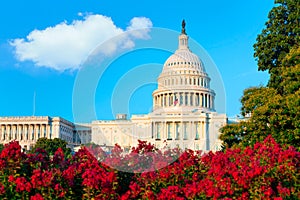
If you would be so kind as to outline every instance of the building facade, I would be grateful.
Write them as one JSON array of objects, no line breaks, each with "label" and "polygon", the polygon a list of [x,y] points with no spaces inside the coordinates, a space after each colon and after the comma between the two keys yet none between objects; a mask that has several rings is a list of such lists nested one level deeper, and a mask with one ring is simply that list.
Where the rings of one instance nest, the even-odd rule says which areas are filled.
[{"label": "building facade", "polygon": [[215,110],[215,93],[210,87],[210,79],[201,60],[189,49],[188,42],[188,37],[185,30],[184,22],[180,36],[179,34],[178,49],[165,62],[161,73],[158,78],[158,87],[153,93],[153,111],[145,115],[132,115],[131,119],[121,118],[117,117],[116,120],[106,121],[100,120],[92,122],[92,141],[101,145],[112,145],[117,143],[123,146],[135,146],[138,139],[149,141],[154,144],[159,148],[164,146],[186,148],[196,150],[219,150],[222,142],[218,139],[220,134],[219,129],[227,123],[227,116],[224,114],[218,114]]},{"label": "building facade", "polygon": [[75,126],[73,123],[66,120],[60,117],[36,116],[29,117],[0,117],[0,143],[4,144],[14,140],[17,140],[24,149],[28,150],[33,147],[37,140],[44,137],[49,139],[60,138],[66,141],[70,144],[73,144],[73,139],[75,134],[74,130]]},{"label": "building facade", "polygon": [[13,140],[18,140],[24,149],[30,149],[39,138],[43,137],[50,138],[60,138],[65,140],[72,146],[93,142],[105,147],[111,147],[117,144],[128,149],[137,145],[139,139],[150,142],[159,148],[164,146],[186,148],[195,150],[214,151],[220,149],[221,145],[219,138],[219,129],[227,123],[227,118],[225,114],[218,114],[215,110],[215,92],[210,87],[210,78],[205,69],[204,65],[197,55],[190,50],[188,44],[188,36],[185,30],[185,23],[183,23],[182,30],[178,40],[178,49],[165,62],[161,73],[158,78],[158,88],[152,93],[153,101],[153,112],[143,115],[134,115],[128,120],[126,114],[121,114],[117,115],[115,120],[95,120],[88,124],[75,124],[59,117],[4,117],[0,118],[0,143],[7,143]]}]

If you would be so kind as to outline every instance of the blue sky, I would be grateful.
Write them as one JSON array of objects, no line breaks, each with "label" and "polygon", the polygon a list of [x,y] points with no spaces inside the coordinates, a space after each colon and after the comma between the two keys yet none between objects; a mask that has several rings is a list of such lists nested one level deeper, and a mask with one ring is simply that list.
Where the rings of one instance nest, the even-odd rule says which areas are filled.
[{"label": "blue sky", "polygon": [[[112,102],[116,102],[122,112],[125,106],[130,114],[137,114],[148,113],[152,104],[151,93],[157,86],[153,83],[142,85],[132,93],[129,100],[113,100],[113,92],[116,85],[131,70],[152,63],[151,75],[158,73],[170,53],[156,49],[145,49],[136,51],[139,42],[147,41],[151,42],[151,29],[156,28],[161,28],[173,31],[180,31],[182,18],[186,20],[187,34],[204,48],[217,67],[223,80],[226,96],[226,115],[233,116],[240,113],[240,99],[245,88],[267,83],[268,77],[267,72],[258,72],[256,63],[253,57],[253,45],[257,36],[263,28],[269,11],[274,5],[272,0],[262,1],[258,0],[250,1],[200,1],[190,0],[182,1],[134,0],[130,1],[100,0],[79,1],[79,0],[50,1],[26,0],[0,1],[0,89],[1,93],[0,104],[0,116],[22,116],[39,115],[60,116],[72,121],[74,120],[74,89],[79,72],[86,60],[96,48],[120,34],[124,36],[119,41],[113,41],[114,48],[106,48],[107,51],[115,53],[120,48],[126,49],[128,53],[124,55],[120,54],[102,74],[97,83],[97,89],[94,96],[96,119],[112,119],[114,114]],[[131,82],[138,82],[142,74],[132,75]],[[129,30],[138,30],[130,36],[124,33]],[[87,122],[95,117],[86,117],[81,120]],[[175,51],[178,42],[175,37],[174,42]],[[86,102],[82,95],[82,103]],[[143,76],[149,77],[147,73]]]}]

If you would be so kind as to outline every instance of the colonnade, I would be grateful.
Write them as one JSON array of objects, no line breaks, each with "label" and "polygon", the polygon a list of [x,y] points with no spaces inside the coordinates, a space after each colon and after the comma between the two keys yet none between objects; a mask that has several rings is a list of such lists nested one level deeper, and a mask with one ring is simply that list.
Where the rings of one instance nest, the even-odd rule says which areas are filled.
[{"label": "colonnade", "polygon": [[22,141],[36,141],[40,138],[44,137],[49,138],[51,139],[52,135],[51,125],[47,124],[6,124],[4,125],[0,125],[0,141],[9,141],[13,140]]},{"label": "colonnade", "polygon": [[163,122],[152,122],[152,138],[156,140],[206,140],[207,138],[207,130],[206,126],[207,124],[203,121],[191,121],[187,122],[173,121],[165,121]]},{"label": "colonnade", "polygon": [[165,87],[172,86],[198,86],[208,88],[210,87],[209,80],[208,78],[204,78],[200,77],[201,78],[195,77],[172,77],[168,78],[165,78],[162,80]]},{"label": "colonnade", "polygon": [[179,105],[180,106],[198,106],[211,109],[214,109],[214,95],[210,94],[211,93],[191,92],[180,92],[176,93],[164,93],[155,95],[154,98],[153,103],[154,101],[155,108],[160,107],[167,107]]}]

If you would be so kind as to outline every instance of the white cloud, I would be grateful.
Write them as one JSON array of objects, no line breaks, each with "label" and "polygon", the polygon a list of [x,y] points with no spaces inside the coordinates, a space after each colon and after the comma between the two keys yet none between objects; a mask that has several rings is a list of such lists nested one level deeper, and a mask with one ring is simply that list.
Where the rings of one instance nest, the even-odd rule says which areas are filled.
[{"label": "white cloud", "polygon": [[148,34],[152,25],[150,19],[143,17],[136,17],[131,20],[129,26],[124,30],[115,25],[111,18],[101,15],[90,15],[84,16],[83,20],[75,20],[70,24],[63,22],[52,27],[49,27],[43,30],[34,30],[25,38],[27,39],[20,38],[12,40],[10,43],[15,49],[16,58],[20,61],[30,61],[34,62],[36,66],[40,66],[52,68],[59,71],[63,71],[69,69],[75,69],[79,68],[81,63],[86,59],[90,52],[100,44],[128,30],[130,34],[125,34],[117,40],[109,42],[109,47],[107,47],[107,55],[108,55],[114,52],[119,48],[132,48],[134,45],[134,39],[148,39],[149,35]]},{"label": "white cloud", "polygon": [[149,37],[148,34],[150,30],[149,31],[149,27],[152,27],[152,23],[150,19],[143,17],[134,17],[130,22],[130,26],[127,27],[127,30],[130,31],[131,35],[135,37],[135,38],[144,39]]}]

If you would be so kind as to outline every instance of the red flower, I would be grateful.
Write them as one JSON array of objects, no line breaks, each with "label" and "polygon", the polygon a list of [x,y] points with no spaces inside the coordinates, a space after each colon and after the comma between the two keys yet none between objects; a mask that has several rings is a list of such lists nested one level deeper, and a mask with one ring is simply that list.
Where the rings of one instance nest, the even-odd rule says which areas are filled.
[{"label": "red flower", "polygon": [[41,194],[38,193],[33,196],[31,196],[30,200],[44,200],[44,199]]},{"label": "red flower", "polygon": [[15,180],[13,175],[9,175],[8,180],[10,182],[14,182],[14,180]]},{"label": "red flower", "polygon": [[52,182],[53,176],[52,172],[48,171],[44,171],[44,172],[39,169],[33,171],[33,176],[32,174],[31,179],[32,187],[35,188],[40,189],[44,187],[50,187]]},{"label": "red flower", "polygon": [[30,192],[31,188],[31,184],[27,181],[25,177],[18,177],[18,179],[17,177],[15,181],[16,185],[16,190],[17,192],[21,192],[25,191]]},{"label": "red flower", "polygon": [[5,188],[1,182],[0,185],[0,195],[5,194]]}]

